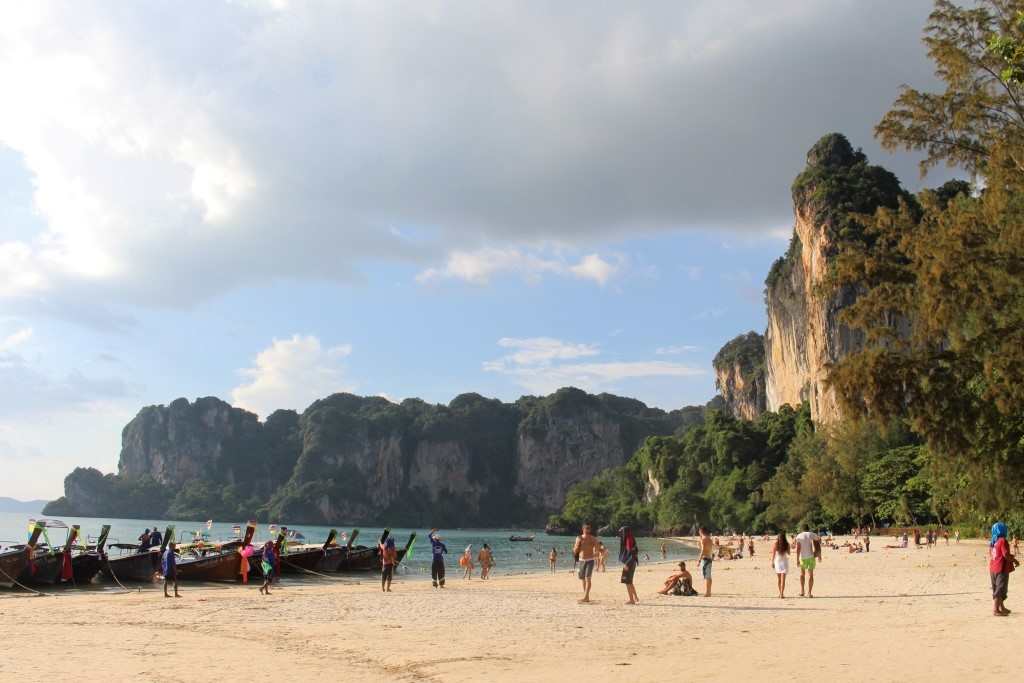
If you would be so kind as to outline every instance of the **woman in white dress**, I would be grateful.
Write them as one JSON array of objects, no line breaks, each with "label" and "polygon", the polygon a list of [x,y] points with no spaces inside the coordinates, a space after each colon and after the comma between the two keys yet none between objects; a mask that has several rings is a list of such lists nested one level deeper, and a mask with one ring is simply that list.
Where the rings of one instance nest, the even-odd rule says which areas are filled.
[{"label": "woman in white dress", "polygon": [[771,564],[777,576],[777,585],[780,598],[784,598],[786,580],[786,576],[788,572],[788,563],[790,551],[790,545],[783,530],[779,534],[772,547],[770,559]]}]

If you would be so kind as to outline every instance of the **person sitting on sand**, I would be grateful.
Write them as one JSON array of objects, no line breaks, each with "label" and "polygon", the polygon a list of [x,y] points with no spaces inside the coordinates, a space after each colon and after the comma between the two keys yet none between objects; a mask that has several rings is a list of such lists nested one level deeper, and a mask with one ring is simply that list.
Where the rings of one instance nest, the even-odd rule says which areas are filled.
[{"label": "person sitting on sand", "polygon": [[549,564],[550,568],[550,571],[553,575],[556,571],[556,567],[558,554],[556,548],[552,547],[548,557]]},{"label": "person sitting on sand", "polygon": [[666,595],[670,592],[674,591],[678,585],[681,589],[681,595],[697,595],[696,591],[692,588],[692,576],[686,568],[686,563],[683,561],[678,564],[679,571],[675,572],[666,578],[662,589],[656,592],[657,594]]},{"label": "person sitting on sand", "polygon": [[597,558],[598,542],[591,532],[591,524],[583,524],[582,533],[577,538],[573,552],[579,555],[580,561],[578,576],[583,585],[584,595],[579,603],[589,603],[592,584],[592,577]]},{"label": "person sitting on sand", "polygon": [[777,579],[777,586],[780,599],[784,599],[785,588],[789,562],[790,546],[784,531],[780,531],[778,536],[772,547],[770,558],[770,563],[776,573]]},{"label": "person sitting on sand", "polygon": [[484,543],[478,555],[478,560],[481,567],[481,579],[485,580],[489,578],[491,568],[494,564],[493,558],[493,554],[488,544]]},{"label": "person sitting on sand", "polygon": [[630,527],[622,527],[619,531],[620,542],[619,559],[623,566],[620,582],[626,586],[628,598],[627,604],[634,605],[640,602],[633,582],[637,565],[639,561],[637,543]]}]

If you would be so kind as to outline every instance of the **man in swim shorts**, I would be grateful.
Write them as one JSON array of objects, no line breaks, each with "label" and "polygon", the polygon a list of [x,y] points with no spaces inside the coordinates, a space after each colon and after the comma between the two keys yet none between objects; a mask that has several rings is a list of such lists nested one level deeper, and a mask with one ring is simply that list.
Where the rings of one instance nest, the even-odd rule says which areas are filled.
[{"label": "man in swim shorts", "polygon": [[700,553],[698,559],[702,575],[705,581],[705,597],[711,597],[712,577],[713,549],[713,544],[712,539],[708,531],[705,527],[700,527],[699,531],[700,535]]},{"label": "man in swim shorts", "polygon": [[801,533],[796,536],[794,543],[796,545],[798,561],[800,566],[801,596],[805,595],[805,580],[807,597],[813,598],[814,572],[817,560],[820,556],[820,536],[810,531],[809,525],[805,524]]},{"label": "man in swim shorts", "polygon": [[578,602],[589,603],[593,572],[597,557],[598,547],[597,539],[591,534],[591,525],[584,523],[581,535],[577,538],[573,552],[579,555],[580,561],[578,576],[583,583],[584,597]]}]

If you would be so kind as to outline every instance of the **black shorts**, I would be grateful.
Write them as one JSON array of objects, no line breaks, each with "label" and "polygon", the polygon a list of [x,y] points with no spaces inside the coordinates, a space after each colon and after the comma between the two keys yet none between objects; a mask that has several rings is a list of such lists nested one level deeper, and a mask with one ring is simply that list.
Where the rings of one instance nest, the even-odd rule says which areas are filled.
[{"label": "black shorts", "polygon": [[633,583],[635,571],[637,564],[635,563],[624,565],[620,581],[624,584],[629,585]]},{"label": "black shorts", "polygon": [[384,579],[389,579],[393,577],[394,571],[394,564],[389,564],[387,565],[383,565],[382,571],[382,575]]},{"label": "black shorts", "polygon": [[1009,574],[1006,572],[1001,572],[999,573],[992,573],[990,574],[993,599],[1006,599],[1008,592],[1008,582]]}]

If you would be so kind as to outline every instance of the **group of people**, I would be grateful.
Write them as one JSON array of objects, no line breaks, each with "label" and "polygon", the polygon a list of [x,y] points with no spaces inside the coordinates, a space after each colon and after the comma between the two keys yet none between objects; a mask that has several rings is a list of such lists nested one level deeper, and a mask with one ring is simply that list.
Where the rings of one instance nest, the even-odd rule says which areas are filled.
[{"label": "group of people", "polygon": [[[591,525],[585,523],[573,546],[573,554],[576,561],[578,576],[583,586],[583,596],[578,602],[589,603],[594,571],[599,562],[603,564],[608,551],[593,534]],[[618,533],[620,543],[619,552],[619,559],[622,566],[621,583],[625,585],[628,599],[626,603],[631,605],[640,603],[634,584],[635,572],[639,562],[639,549],[634,535],[630,527],[621,527]],[[550,559],[553,572],[557,554],[553,547]]]},{"label": "group of people", "polygon": [[155,524],[151,532],[147,527],[138,538],[139,543],[138,552],[141,553],[148,552],[151,548],[160,547],[163,543],[163,536]]}]

